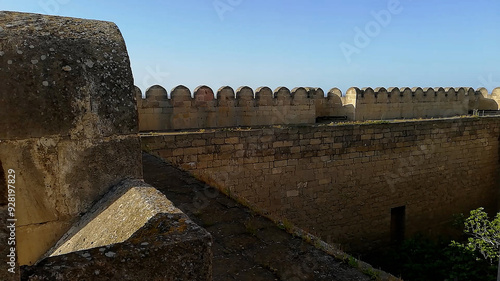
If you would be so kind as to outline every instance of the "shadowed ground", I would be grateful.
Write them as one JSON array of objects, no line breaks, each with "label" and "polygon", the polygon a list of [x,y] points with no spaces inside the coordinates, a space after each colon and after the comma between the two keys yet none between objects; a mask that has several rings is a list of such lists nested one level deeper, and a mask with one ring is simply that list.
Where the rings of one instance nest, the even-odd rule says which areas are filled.
[{"label": "shadowed ground", "polygon": [[166,195],[177,207],[183,211],[196,223],[205,228],[213,237],[213,280],[250,280],[254,281],[263,280],[344,280],[348,281],[365,280],[371,280],[368,276],[329,255],[300,239],[291,235],[279,228],[270,220],[258,215],[219,192],[194,178],[188,174],[155,157],[148,154],[143,154],[144,180],[154,186]]}]

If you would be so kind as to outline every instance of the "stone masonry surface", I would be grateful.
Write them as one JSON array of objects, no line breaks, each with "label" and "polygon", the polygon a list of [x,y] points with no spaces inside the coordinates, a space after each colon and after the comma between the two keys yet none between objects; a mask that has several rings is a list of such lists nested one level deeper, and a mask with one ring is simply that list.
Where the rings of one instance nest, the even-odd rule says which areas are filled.
[{"label": "stone masonry surface", "polygon": [[350,250],[367,250],[388,244],[390,240],[391,208],[406,206],[406,234],[411,235],[417,232],[432,234],[442,233],[454,214],[464,213],[481,205],[496,212],[498,195],[499,141],[500,117],[474,117],[408,121],[408,122],[352,124],[327,126],[291,126],[254,129],[212,130],[157,134],[143,134],[142,139],[142,149],[160,157],[231,196],[243,201],[274,218],[285,218],[297,226]]}]

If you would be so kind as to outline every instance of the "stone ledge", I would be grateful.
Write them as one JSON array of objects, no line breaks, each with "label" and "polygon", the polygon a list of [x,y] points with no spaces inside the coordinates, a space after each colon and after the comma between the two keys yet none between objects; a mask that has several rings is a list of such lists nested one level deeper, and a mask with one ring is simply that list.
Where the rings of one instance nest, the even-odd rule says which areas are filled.
[{"label": "stone ledge", "polygon": [[159,191],[139,180],[133,180],[122,183],[107,194],[63,236],[61,240],[47,253],[47,257],[34,266],[22,268],[22,280],[72,280],[85,278],[85,280],[109,280],[113,279],[130,280],[211,280],[211,267],[212,261],[211,236],[207,231],[193,223],[184,213],[178,209]]}]

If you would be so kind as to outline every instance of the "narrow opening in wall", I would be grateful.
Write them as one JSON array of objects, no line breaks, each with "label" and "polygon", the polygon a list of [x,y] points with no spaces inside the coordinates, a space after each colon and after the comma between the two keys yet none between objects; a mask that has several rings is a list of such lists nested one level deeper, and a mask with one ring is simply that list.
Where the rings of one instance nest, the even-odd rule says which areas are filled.
[{"label": "narrow opening in wall", "polygon": [[405,211],[406,207],[404,206],[399,206],[401,207],[396,207],[391,209],[391,243],[396,244],[400,243],[404,240],[405,234]]},{"label": "narrow opening in wall", "polygon": [[1,160],[0,161],[0,205],[6,205],[7,203],[7,183],[3,167]]}]

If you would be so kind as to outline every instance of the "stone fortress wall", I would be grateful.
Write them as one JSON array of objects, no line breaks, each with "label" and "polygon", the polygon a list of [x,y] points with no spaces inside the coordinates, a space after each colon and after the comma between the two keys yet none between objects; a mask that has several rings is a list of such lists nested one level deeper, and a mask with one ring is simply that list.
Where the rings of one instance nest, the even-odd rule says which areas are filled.
[{"label": "stone fortress wall", "polygon": [[[336,87],[326,94],[319,88],[296,88],[291,91],[284,87],[274,90],[264,87],[254,91],[248,87],[241,87],[235,92],[231,87],[222,87],[215,93],[207,86],[197,87],[193,94],[184,86],[174,87],[169,96],[163,87],[157,85],[147,89],[144,99],[136,87],[139,117],[139,127],[142,132],[155,131],[141,136],[143,149],[160,157],[275,219],[286,220],[333,243],[339,243],[345,249],[364,251],[387,245],[398,236],[408,237],[419,232],[434,235],[449,231],[453,215],[482,206],[493,212],[498,208],[500,117],[472,117],[474,111],[493,111],[498,114],[500,99],[500,88],[495,88],[490,95],[484,88],[475,90],[471,88],[350,88],[344,96]],[[375,121],[363,123],[335,123],[342,121]]]},{"label": "stone fortress wall", "polygon": [[483,87],[477,90],[470,88],[375,88],[349,88],[344,96],[338,88],[331,89],[326,95],[322,89],[298,87],[291,90],[285,87],[278,88],[274,91],[267,87],[261,87],[254,91],[248,87],[241,87],[235,91],[229,87],[222,87],[216,93],[207,86],[196,87],[192,95],[190,90],[183,86],[177,86],[169,94],[163,87],[156,85],[147,89],[144,99],[140,90],[136,88],[139,116],[139,127],[141,131],[153,131],[214,128],[221,127],[296,124],[312,124],[322,120],[346,120],[355,121],[445,117],[465,115],[474,110],[498,110],[500,101],[500,88],[495,89],[490,95]]},{"label": "stone fortress wall", "polygon": [[[192,98],[188,88],[180,86],[173,89],[170,100],[165,90],[157,85],[149,89],[145,99],[135,99],[132,75],[124,40],[114,23],[11,12],[0,12],[0,210],[0,236],[4,241],[11,234],[5,225],[9,216],[9,188],[5,183],[10,171],[15,170],[16,258],[25,269],[23,278],[63,280],[106,274],[95,278],[120,278],[124,280],[157,279],[167,275],[186,280],[211,280],[211,235],[194,223],[153,187],[142,182],[140,147],[151,152],[271,216],[285,219],[330,241],[354,248],[381,245],[390,241],[393,211],[402,209],[407,235],[419,231],[433,232],[446,223],[451,215],[482,205],[497,210],[500,117],[438,119],[379,124],[312,125],[322,118],[354,120],[442,117],[467,114],[471,110],[498,110],[499,88],[489,95],[482,89],[349,89],[344,97],[337,88],[326,93],[317,88],[279,88],[275,91],[265,87],[257,89],[223,87],[216,94],[208,87],[197,87]],[[173,132],[138,136],[139,131],[168,130],[203,129],[196,132]],[[0,274],[0,280],[11,280],[4,262]],[[0,252],[5,258],[11,250],[6,243],[0,243]],[[271,127],[240,129],[227,127],[250,127],[263,125],[284,125]],[[182,253],[184,260],[175,260]],[[135,96],[141,95],[136,87]]]},{"label": "stone fortress wall", "polygon": [[[262,128],[210,130],[145,134],[141,138],[143,149],[160,157],[275,219],[287,220],[296,226],[316,234],[328,242],[340,244],[343,249],[364,251],[388,245],[398,235],[409,237],[418,232],[431,235],[437,235],[450,228],[453,215],[467,212],[480,206],[486,207],[490,211],[498,211],[500,117],[489,116],[433,119],[395,122],[369,122],[360,124],[289,126],[271,126]],[[399,213],[400,222],[396,222]]]}]

